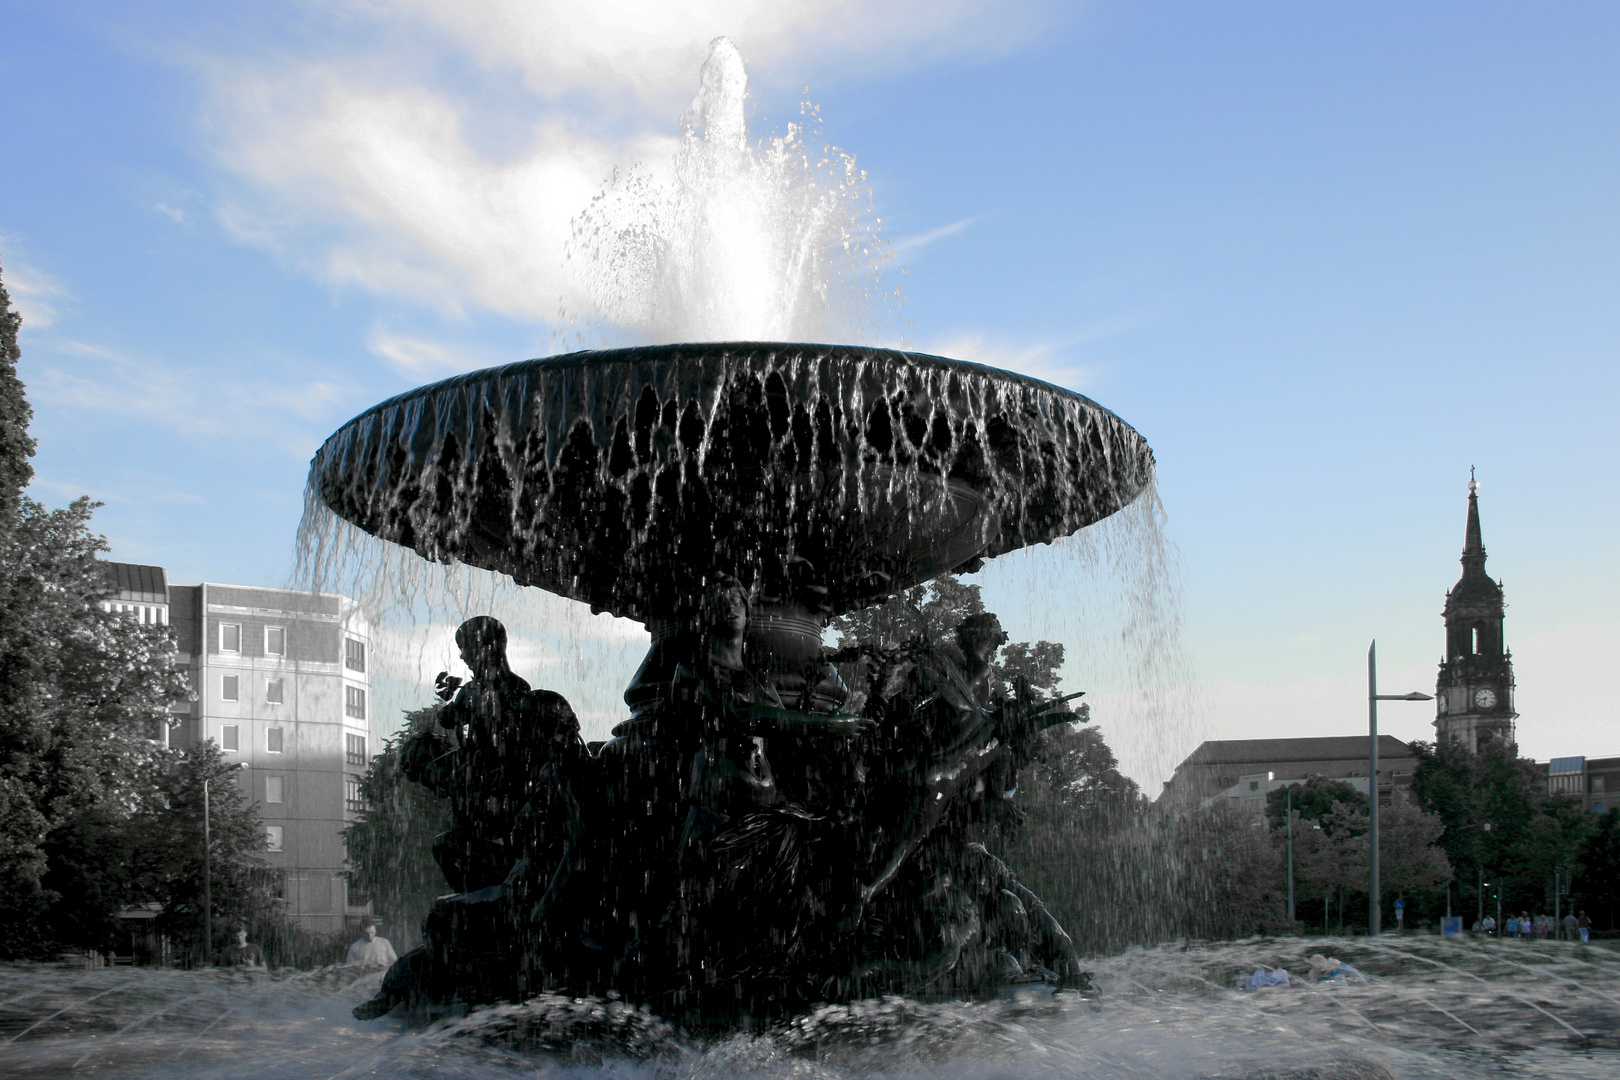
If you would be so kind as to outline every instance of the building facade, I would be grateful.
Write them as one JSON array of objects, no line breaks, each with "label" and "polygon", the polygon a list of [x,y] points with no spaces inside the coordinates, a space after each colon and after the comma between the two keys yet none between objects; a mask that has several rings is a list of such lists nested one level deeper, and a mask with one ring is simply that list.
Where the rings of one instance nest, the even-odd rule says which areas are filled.
[{"label": "building facade", "polygon": [[1478,484],[1471,472],[1461,578],[1447,594],[1443,612],[1446,629],[1446,648],[1437,679],[1435,726],[1438,740],[1460,743],[1473,752],[1490,739],[1516,743],[1514,698],[1515,686],[1511,653],[1504,644],[1504,597],[1502,585],[1485,572],[1486,553],[1482,539],[1477,492]]},{"label": "building facade", "polygon": [[[1262,806],[1269,791],[1292,784],[1299,784],[1314,776],[1344,781],[1365,793],[1372,787],[1369,777],[1369,742],[1367,736],[1334,736],[1309,738],[1206,741],[1178,765],[1171,780],[1166,782],[1157,803],[1173,813],[1204,805],[1223,795],[1241,804]],[[1396,791],[1410,789],[1416,760],[1407,744],[1391,736],[1380,735],[1377,787],[1381,806],[1391,804]]]},{"label": "building facade", "polygon": [[372,645],[370,632],[353,601],[336,595],[224,584],[168,585],[162,568],[110,563],[119,592],[107,601],[143,619],[171,625],[197,700],[177,704],[168,744],[181,749],[211,739],[229,759],[245,765],[237,780],[258,809],[266,830],[266,860],[280,875],[287,916],[314,932],[337,932],[369,910],[346,890],[346,855],[341,832],[361,811],[360,782],[376,745],[372,723]]},{"label": "building facade", "polygon": [[1593,813],[1601,814],[1620,806],[1620,757],[1594,758],[1575,756],[1551,759],[1545,766],[1549,794],[1572,796],[1578,798],[1583,808]]}]

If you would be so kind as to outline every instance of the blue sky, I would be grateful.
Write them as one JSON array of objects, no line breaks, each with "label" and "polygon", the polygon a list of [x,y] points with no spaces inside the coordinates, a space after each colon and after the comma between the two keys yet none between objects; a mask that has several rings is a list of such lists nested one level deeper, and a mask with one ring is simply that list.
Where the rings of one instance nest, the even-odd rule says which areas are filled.
[{"label": "blue sky", "polygon": [[[1432,690],[1444,591],[1458,576],[1469,465],[1478,466],[1490,570],[1506,582],[1525,753],[1620,754],[1613,658],[1620,650],[1614,402],[1620,292],[1620,10],[1609,4],[984,3],[688,2],[597,4],[392,0],[328,4],[12,3],[0,9],[0,265],[26,319],[23,364],[40,441],[35,496],[54,504],[91,493],[117,558],[168,565],[174,579],[278,584],[287,577],[308,457],[328,432],[374,401],[449,372],[559,351],[558,306],[574,305],[561,249],[569,223],[615,168],[668,158],[712,36],[730,34],[748,63],[755,138],[782,131],[808,87],[827,139],[857,156],[905,273],[904,336],[909,346],[1026,370],[1087,393],[1132,422],[1156,448],[1169,535],[1180,553],[1186,656],[1197,684],[1196,717],[1166,737],[1100,721],[1134,773],[1148,782],[1202,738],[1355,732],[1364,722],[1365,647],[1377,636],[1385,686]],[[1427,706],[1390,706],[1384,730],[1409,739],[1431,733]]]}]

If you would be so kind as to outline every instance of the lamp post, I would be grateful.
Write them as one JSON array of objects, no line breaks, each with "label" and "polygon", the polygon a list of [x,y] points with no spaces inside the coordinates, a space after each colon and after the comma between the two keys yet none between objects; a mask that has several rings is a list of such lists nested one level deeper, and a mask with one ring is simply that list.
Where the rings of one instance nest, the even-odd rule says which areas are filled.
[{"label": "lamp post", "polygon": [[1378,695],[1376,683],[1376,640],[1369,646],[1368,661],[1369,734],[1369,897],[1370,913],[1369,936],[1378,936],[1381,932],[1380,867],[1378,799],[1378,727],[1377,704],[1379,700],[1432,701],[1432,696],[1414,692],[1402,695]]},{"label": "lamp post", "polygon": [[[212,940],[211,863],[211,815],[209,786],[211,778],[205,777],[203,781],[204,821],[204,878],[203,887],[204,957],[205,963],[212,959]],[[247,762],[240,762],[232,767],[232,772],[248,768]]]},{"label": "lamp post", "polygon": [[1295,899],[1291,801],[1292,785],[1285,790],[1287,806],[1287,865],[1288,881],[1287,904],[1288,918],[1291,923],[1295,921]]}]

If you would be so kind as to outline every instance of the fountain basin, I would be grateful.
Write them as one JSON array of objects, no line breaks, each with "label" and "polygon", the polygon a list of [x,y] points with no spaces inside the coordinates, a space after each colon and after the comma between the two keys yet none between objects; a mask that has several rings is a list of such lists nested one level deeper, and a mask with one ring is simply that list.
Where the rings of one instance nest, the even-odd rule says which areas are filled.
[{"label": "fountain basin", "polygon": [[1005,371],[918,353],[850,346],[741,342],[588,351],[469,373],[411,391],[365,411],[330,437],[311,462],[311,489],[340,518],[437,561],[463,561],[639,621],[674,616],[719,575],[733,574],[764,601],[829,615],[851,610],[977,560],[1070,534],[1126,506],[1153,478],[1153,456],[1142,436],[1112,413],[1080,394]]}]

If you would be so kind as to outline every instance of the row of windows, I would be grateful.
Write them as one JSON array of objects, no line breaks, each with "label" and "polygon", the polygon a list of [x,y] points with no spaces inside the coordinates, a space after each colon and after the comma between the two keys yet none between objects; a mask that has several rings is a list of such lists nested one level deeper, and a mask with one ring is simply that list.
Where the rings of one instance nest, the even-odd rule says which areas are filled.
[{"label": "row of windows", "polygon": [[[1548,794],[1582,794],[1582,773],[1551,774],[1548,779]],[[1587,792],[1591,794],[1604,794],[1606,777],[1602,775],[1593,775],[1588,778]]]},{"label": "row of windows", "polygon": [[[285,656],[287,652],[287,631],[285,627],[267,625],[263,630],[263,653],[267,656]],[[243,627],[239,623],[223,623],[219,624],[219,649],[220,653],[241,654]],[[353,638],[345,638],[344,664],[347,669],[359,672],[366,672],[366,643]]]},{"label": "row of windows", "polygon": [[[266,775],[264,779],[264,803],[269,804],[283,804],[286,800],[286,778],[281,775]],[[358,812],[365,808],[361,793],[361,778],[351,775],[345,778],[345,800],[348,811]],[[364,757],[364,740],[359,738],[361,765]],[[356,763],[351,756],[349,763]],[[351,735],[351,741],[358,738]]]},{"label": "row of windows", "polygon": [[144,625],[169,625],[167,608],[161,606],[134,604],[115,602],[103,602],[103,609],[109,612],[130,614]]},{"label": "row of windows", "polygon": [[[360,719],[366,719],[366,692],[362,687],[345,686],[345,716]],[[281,678],[267,678],[265,682],[265,692],[264,701],[269,704],[285,704],[285,680]],[[221,700],[231,702],[240,701],[241,688],[239,675],[223,675],[221,681]]]},{"label": "row of windows", "polygon": [[[365,766],[368,762],[366,754],[366,737],[347,732],[345,750],[345,763],[351,765]],[[221,729],[221,750],[235,752],[240,751],[240,727],[236,725],[224,725]],[[279,726],[265,729],[267,753],[283,753],[285,744],[285,729]],[[266,802],[280,802],[280,797],[270,798],[267,793]]]}]

